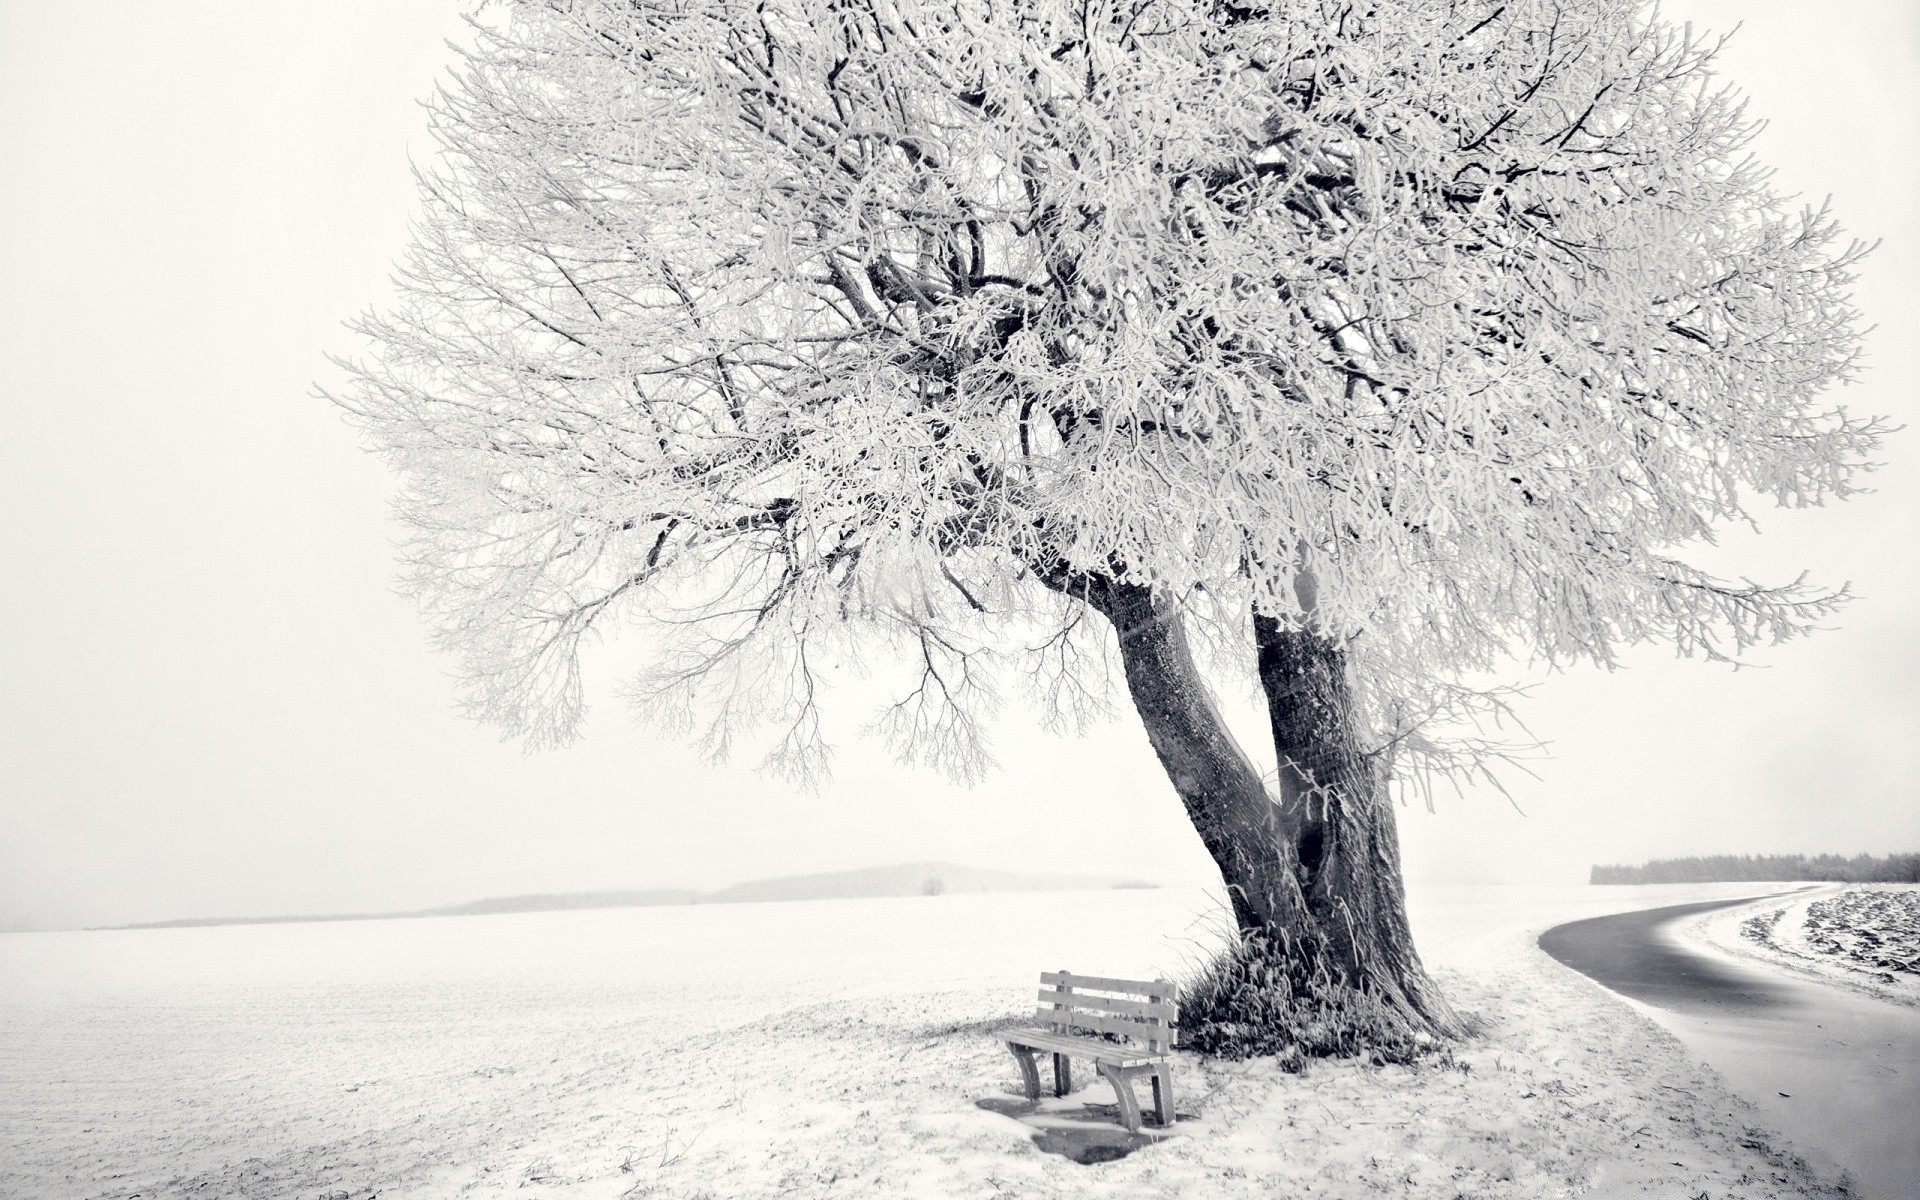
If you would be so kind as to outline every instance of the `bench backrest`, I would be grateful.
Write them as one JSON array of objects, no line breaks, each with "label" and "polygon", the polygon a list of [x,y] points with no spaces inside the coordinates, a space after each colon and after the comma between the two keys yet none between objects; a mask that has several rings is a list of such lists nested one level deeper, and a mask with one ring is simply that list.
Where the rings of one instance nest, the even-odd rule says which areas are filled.
[{"label": "bench backrest", "polygon": [[1176,1019],[1176,988],[1168,980],[1137,981],[1078,975],[1062,971],[1041,973],[1037,1021],[1060,1033],[1103,1033],[1122,1037],[1153,1053],[1164,1053],[1171,1049]]}]

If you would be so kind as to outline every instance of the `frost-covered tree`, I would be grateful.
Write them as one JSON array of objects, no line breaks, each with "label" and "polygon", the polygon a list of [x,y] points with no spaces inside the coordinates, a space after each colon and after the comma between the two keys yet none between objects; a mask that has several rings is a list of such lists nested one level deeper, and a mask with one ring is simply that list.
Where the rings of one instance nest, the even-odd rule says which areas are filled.
[{"label": "frost-covered tree", "polygon": [[[1519,649],[1560,665],[1656,640],[1711,659],[1807,631],[1839,594],[1720,580],[1679,555],[1762,500],[1797,506],[1848,495],[1880,430],[1817,399],[1850,371],[1859,343],[1846,291],[1856,255],[1823,214],[1786,212],[1746,150],[1754,126],[1712,74],[1714,49],[1631,0],[1273,0],[517,0],[486,11],[462,70],[432,107],[439,152],[396,305],[361,322],[374,347],[339,398],[404,478],[413,585],[463,665],[471,710],[537,745],[566,740],[581,716],[581,643],[621,616],[651,620],[660,654],[638,688],[642,709],[725,750],[739,728],[772,721],[775,765],[805,775],[821,766],[819,664],[855,657],[910,665],[879,725],[907,755],[966,776],[986,761],[980,722],[1009,685],[1069,718],[1099,706],[1111,665],[1228,888],[1242,943],[1192,1001],[1192,1040],[1222,1047],[1253,1026],[1284,1038],[1449,1034],[1461,1026],[1421,969],[1405,923],[1391,795],[1394,781],[1476,763],[1474,744],[1434,738],[1466,696],[1457,681]],[[1265,698],[1277,771],[1235,743],[1209,687],[1238,673]]]}]

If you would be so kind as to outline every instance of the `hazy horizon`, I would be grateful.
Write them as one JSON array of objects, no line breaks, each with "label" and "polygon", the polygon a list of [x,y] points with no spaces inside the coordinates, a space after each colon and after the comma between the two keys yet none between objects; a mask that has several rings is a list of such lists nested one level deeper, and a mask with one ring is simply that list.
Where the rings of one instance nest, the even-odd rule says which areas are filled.
[{"label": "hazy horizon", "polygon": [[[668,907],[693,904],[779,902],[851,898],[900,898],[904,896],[1066,890],[1110,890],[1160,887],[1158,883],[1109,875],[1051,875],[985,870],[947,861],[881,864],[850,870],[734,881],[717,888],[613,888],[482,897],[410,910],[361,912],[203,915],[181,916],[128,924],[79,927],[75,929],[15,930],[1,932],[56,932],[101,931],[492,915],[634,907]],[[833,891],[829,885],[846,887],[906,886],[902,891]],[[924,892],[921,877],[931,871],[941,886],[939,893]]]}]

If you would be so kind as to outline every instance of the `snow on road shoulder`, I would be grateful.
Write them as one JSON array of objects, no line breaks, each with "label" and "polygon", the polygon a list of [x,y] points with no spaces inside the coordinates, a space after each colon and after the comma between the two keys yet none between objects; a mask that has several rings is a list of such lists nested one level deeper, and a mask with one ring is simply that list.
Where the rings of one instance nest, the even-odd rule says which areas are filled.
[{"label": "snow on road shoulder", "polygon": [[[1,1192],[46,1198],[112,1195],[597,1198],[965,1198],[1375,1196],[1518,1198],[1642,1194],[1754,1198],[1838,1194],[1790,1155],[1677,1042],[1621,1001],[1538,951],[1536,933],[1561,920],[1725,894],[1708,889],[1473,889],[1416,897],[1416,934],[1451,997],[1483,1024],[1480,1038],[1414,1069],[1321,1061],[1301,1075],[1180,1055],[1175,1086],[1182,1134],[1117,1161],[1085,1166],[1034,1148],[1030,1129],[977,1103],[1015,1093],[1015,1064],[993,1035],[1031,1012],[1037,964],[1129,974],[1179,969],[1178,945],[1200,902],[1170,893],[926,899],[654,913],[296,933],[338,940],[339,963],[363,962],[374,938],[397,942],[383,967],[365,977],[239,974],[227,999],[209,969],[184,973],[211,1008],[120,992],[107,1015],[117,1036],[168,1037],[209,1021],[208,1051],[143,1066],[127,1058],[75,1071],[71,1057],[95,1035],[55,1012],[34,1044],[0,1042],[0,1057],[32,1098],[33,1123],[0,1135]],[[183,1097],[117,1113],[106,1143],[98,1140],[105,1087],[131,1072],[127,1095]],[[416,980],[427,938],[469,936],[474,950]],[[271,1028],[262,1072],[232,1013],[243,998]],[[266,946],[268,934],[170,940],[148,975],[194,946]],[[1110,1100],[1105,1083],[1091,1081],[1085,1099]],[[749,973],[778,982],[754,991]]]},{"label": "snow on road shoulder", "polygon": [[[975,1106],[981,1096],[1012,1092],[1012,1062],[991,1037],[999,1022],[973,994],[928,995],[869,1005],[856,1023],[834,1005],[727,1035],[725,1046],[707,1048],[722,1064],[716,1106],[691,1095],[677,1106],[656,1107],[638,1095],[625,1107],[659,1112],[657,1137],[636,1156],[589,1132],[550,1152],[550,1161],[569,1163],[573,1187],[625,1181],[607,1170],[618,1150],[632,1181],[625,1195],[692,1200],[788,1195],[851,1197],[1238,1197],[1307,1196],[1536,1197],[1576,1195],[1596,1184],[1631,1195],[1651,1186],[1688,1196],[1791,1197],[1822,1194],[1818,1180],[1748,1127],[1743,1107],[1630,1010],[1527,972],[1524,998],[1476,982],[1460,989],[1489,1019],[1489,1036],[1453,1062],[1412,1069],[1323,1062],[1298,1077],[1276,1072],[1268,1062],[1233,1064],[1183,1058],[1177,1081],[1185,1134],[1113,1163],[1083,1166],[1033,1148],[1028,1127]],[[510,1173],[472,1195],[539,1195]],[[684,1096],[700,1061],[661,1064]],[[1086,1089],[1105,1100],[1104,1084]]]},{"label": "snow on road shoulder", "polygon": [[[1604,990],[1552,962],[1533,944],[1542,920],[1511,919],[1491,935],[1471,911],[1441,913],[1436,961],[1449,994],[1482,1023],[1482,1035],[1450,1056],[1411,1069],[1319,1061],[1299,1076],[1277,1072],[1269,1062],[1229,1063],[1182,1055],[1176,1080],[1183,1135],[1114,1162],[1085,1167],[1032,1149],[1029,1128],[976,1107],[982,1097],[1014,1093],[1014,1065],[992,1034],[1015,1021],[1022,1001],[956,991],[867,1002],[856,1021],[835,1005],[726,1035],[750,1082],[737,1119],[706,1131],[694,1153],[668,1167],[645,1166],[632,1194],[694,1200],[767,1195],[982,1197],[1223,1197],[1320,1196],[1521,1197],[1666,1194],[1738,1198],[1842,1195],[1752,1123],[1752,1112],[1668,1035]],[[781,1079],[812,1079],[815,1102],[792,1108]],[[1092,1099],[1107,1099],[1104,1083],[1085,1086]]]},{"label": "snow on road shoulder", "polygon": [[1706,914],[1678,926],[1680,936],[1701,942],[1721,952],[1901,1004],[1920,1007],[1920,884],[1834,884],[1803,887],[1792,895]]}]

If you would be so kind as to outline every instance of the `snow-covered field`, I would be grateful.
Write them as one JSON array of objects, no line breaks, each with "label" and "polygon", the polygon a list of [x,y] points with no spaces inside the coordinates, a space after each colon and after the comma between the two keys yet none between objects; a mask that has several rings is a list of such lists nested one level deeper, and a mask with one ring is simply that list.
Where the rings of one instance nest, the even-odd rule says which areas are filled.
[{"label": "snow-covered field", "polygon": [[[1920,884],[1833,884],[1810,886],[1792,896],[1758,906],[1712,913],[1692,923],[1688,932],[1726,952],[1901,1003],[1920,1006]],[[1747,885],[1758,890],[1770,885]]]},{"label": "snow-covered field", "polygon": [[1793,1197],[1828,1190],[1668,1035],[1594,984],[1550,962],[1532,942],[1539,929],[1580,916],[1749,893],[1750,884],[1648,887],[1430,889],[1414,895],[1416,935],[1456,1002],[1484,1021],[1484,1035],[1444,1060],[1409,1069],[1320,1062],[1300,1076],[1183,1056],[1176,1070],[1180,1134],[1119,1161],[1086,1166],[1033,1148],[1028,1127],[975,1103],[1014,1092],[1014,1064],[990,1033],[1030,1012],[1040,969],[1146,977],[1182,971],[1208,944],[1216,908],[1201,893],[1171,889],[687,907],[327,924],[0,936],[0,1195],[11,1197],[651,1197],[660,1198],[994,1197],[1559,1196]]}]

